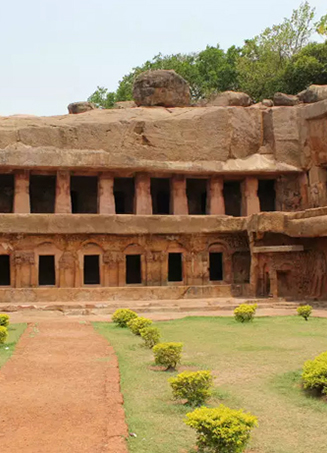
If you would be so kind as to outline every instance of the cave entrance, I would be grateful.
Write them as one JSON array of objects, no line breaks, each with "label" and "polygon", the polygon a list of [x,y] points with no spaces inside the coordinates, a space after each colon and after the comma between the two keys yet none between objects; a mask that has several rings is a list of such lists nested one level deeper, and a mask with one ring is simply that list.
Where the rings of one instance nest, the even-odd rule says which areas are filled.
[{"label": "cave entrance", "polygon": [[223,191],[225,206],[225,214],[231,216],[240,217],[241,215],[242,198],[241,189],[241,181],[225,181],[224,184]]},{"label": "cave entrance", "polygon": [[50,286],[54,286],[55,284],[55,256],[53,255],[42,255],[40,256],[39,257],[39,266],[38,270],[39,274],[38,278],[40,287],[41,286],[45,285]]},{"label": "cave entrance", "polygon": [[133,178],[114,178],[114,193],[116,214],[133,214],[134,212],[135,183]]},{"label": "cave entrance", "polygon": [[210,281],[222,281],[223,279],[223,253],[214,252],[210,252],[209,255],[209,269]]},{"label": "cave entrance", "polygon": [[100,283],[100,267],[99,263],[100,257],[99,255],[84,255],[84,284],[87,285],[99,285]]},{"label": "cave entrance", "polygon": [[142,283],[141,270],[141,255],[126,255],[126,284],[138,284]]},{"label": "cave entrance", "polygon": [[10,286],[11,282],[10,269],[10,256],[8,255],[0,255],[0,286]]},{"label": "cave entrance", "polygon": [[54,213],[55,209],[56,183],[56,175],[30,175],[30,199],[31,213]]},{"label": "cave entrance", "polygon": [[171,282],[179,282],[183,281],[182,257],[182,253],[169,253],[168,256],[168,281]]},{"label": "cave entrance", "polygon": [[186,186],[188,205],[188,210],[190,215],[205,215],[207,211],[207,179],[186,179]]},{"label": "cave entrance", "polygon": [[276,197],[275,184],[275,180],[259,180],[258,189],[258,195],[260,203],[260,211],[266,212],[275,211],[276,209]]},{"label": "cave entrance", "polygon": [[3,213],[12,213],[13,211],[14,193],[14,176],[10,174],[1,174],[0,177],[0,212]]},{"label": "cave entrance", "polygon": [[158,215],[170,215],[170,178],[151,178],[151,193],[153,210],[153,214]]},{"label": "cave entrance", "polygon": [[71,196],[72,214],[94,214],[98,212],[98,177],[88,176],[71,176]]}]

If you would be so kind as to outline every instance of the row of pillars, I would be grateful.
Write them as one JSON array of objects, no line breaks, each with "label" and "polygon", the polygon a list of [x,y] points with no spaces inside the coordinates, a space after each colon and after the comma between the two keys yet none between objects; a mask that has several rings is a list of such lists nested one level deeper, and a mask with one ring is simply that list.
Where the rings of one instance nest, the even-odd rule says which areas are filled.
[{"label": "row of pillars", "polygon": [[[140,173],[135,176],[135,213],[139,215],[152,215],[151,181],[151,174]],[[99,179],[98,214],[115,214],[114,181],[113,175],[109,173],[101,173]],[[72,212],[71,204],[70,183],[70,171],[58,171],[56,179],[56,188],[55,213],[62,214],[68,214]],[[30,213],[29,178],[29,171],[20,171],[15,174],[14,213]],[[171,192],[172,212],[175,215],[188,215],[188,203],[186,189],[186,177],[182,175],[173,175],[172,180]],[[242,198],[242,215],[245,216],[254,214],[260,212],[260,202],[257,194],[258,188],[258,179],[253,177],[246,177],[243,183]],[[211,177],[208,181],[208,213],[212,215],[225,215],[225,205],[223,191],[223,178],[219,177]]]}]

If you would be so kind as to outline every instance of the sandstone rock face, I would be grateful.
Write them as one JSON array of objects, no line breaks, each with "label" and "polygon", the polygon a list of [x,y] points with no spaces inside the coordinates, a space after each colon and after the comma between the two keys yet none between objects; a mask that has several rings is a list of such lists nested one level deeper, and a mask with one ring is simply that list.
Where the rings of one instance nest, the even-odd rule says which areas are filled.
[{"label": "sandstone rock face", "polygon": [[274,102],[270,99],[263,99],[262,104],[266,107],[272,107],[274,106]]},{"label": "sandstone rock face", "polygon": [[175,107],[187,106],[190,105],[190,91],[188,83],[179,75],[174,70],[156,70],[142,73],[135,81],[133,89],[133,95],[135,102],[138,106],[152,106]]},{"label": "sandstone rock face", "polygon": [[69,104],[67,108],[68,108],[69,114],[77,114],[86,112],[92,110],[96,109],[95,105],[93,103],[87,102],[76,102]]},{"label": "sandstone rock face", "polygon": [[297,96],[293,95],[289,95],[284,93],[279,92],[274,95],[274,100],[273,98],[274,105],[279,106],[294,106],[299,104],[300,102],[299,98]]},{"label": "sandstone rock face", "polygon": [[207,105],[216,106],[220,106],[224,107],[229,106],[239,106],[246,107],[250,106],[253,102],[249,95],[243,92],[226,91],[218,94],[213,97],[209,100]]},{"label": "sandstone rock face", "polygon": [[132,108],[136,107],[136,103],[133,101],[119,101],[121,102],[117,102],[114,104],[114,108],[119,109],[123,109]]},{"label": "sandstone rock face", "polygon": [[301,92],[297,95],[300,100],[305,103],[312,103],[321,101],[327,99],[327,85],[311,85],[309,88]]}]

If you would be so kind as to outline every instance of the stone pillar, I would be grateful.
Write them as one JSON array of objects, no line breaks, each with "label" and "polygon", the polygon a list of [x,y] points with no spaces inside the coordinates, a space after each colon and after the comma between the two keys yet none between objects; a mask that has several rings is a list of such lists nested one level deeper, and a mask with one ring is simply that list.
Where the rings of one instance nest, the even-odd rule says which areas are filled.
[{"label": "stone pillar", "polygon": [[218,177],[213,177],[208,180],[208,190],[207,188],[208,196],[208,202],[209,204],[207,212],[211,215],[225,215],[225,205],[223,193],[223,179]]},{"label": "stone pillar", "polygon": [[112,175],[108,173],[102,173],[99,177],[98,189],[99,195],[99,205],[98,210],[99,214],[115,214],[115,202],[113,189],[114,183],[114,179]]},{"label": "stone pillar", "polygon": [[15,176],[15,180],[14,203],[14,213],[30,213],[30,207],[29,184],[29,172],[24,170],[16,173]]},{"label": "stone pillar", "polygon": [[258,195],[258,179],[254,177],[247,177],[242,185],[243,190],[242,197],[242,216],[249,216],[260,212],[260,203]]},{"label": "stone pillar", "polygon": [[175,175],[172,179],[171,199],[172,211],[173,215],[188,215],[188,204],[186,190],[186,178],[181,175]]},{"label": "stone pillar", "polygon": [[71,207],[70,183],[70,171],[58,171],[56,179],[56,189],[55,212],[57,214],[68,214],[72,212]]},{"label": "stone pillar", "polygon": [[135,182],[135,213],[138,215],[152,215],[152,203],[151,192],[150,179],[150,175],[141,173],[136,175]]}]

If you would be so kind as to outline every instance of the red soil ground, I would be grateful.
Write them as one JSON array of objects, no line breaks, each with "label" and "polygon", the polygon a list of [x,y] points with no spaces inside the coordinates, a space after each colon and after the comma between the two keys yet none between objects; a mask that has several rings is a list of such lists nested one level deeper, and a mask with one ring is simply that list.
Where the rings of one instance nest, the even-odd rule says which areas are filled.
[{"label": "red soil ground", "polygon": [[54,319],[29,326],[20,341],[13,356],[0,371],[0,453],[76,453],[127,453],[126,441],[127,427],[125,422],[122,396],[120,392],[118,363],[113,350],[104,338],[97,334],[88,322],[73,320],[63,322]]}]

